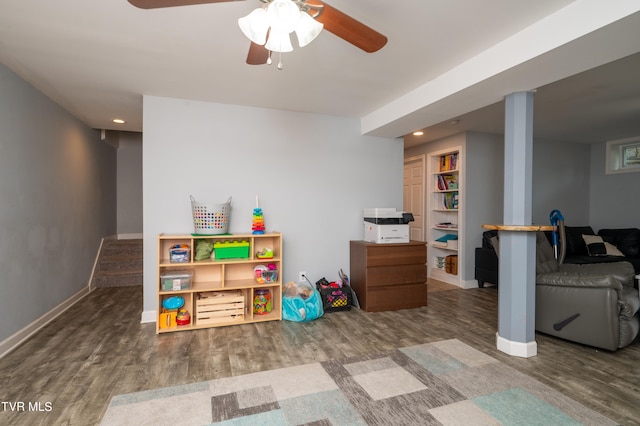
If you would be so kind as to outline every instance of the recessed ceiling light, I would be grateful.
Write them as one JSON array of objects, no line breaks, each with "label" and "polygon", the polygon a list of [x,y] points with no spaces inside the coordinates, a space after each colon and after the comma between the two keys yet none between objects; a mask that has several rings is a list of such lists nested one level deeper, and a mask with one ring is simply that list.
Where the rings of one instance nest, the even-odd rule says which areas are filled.
[{"label": "recessed ceiling light", "polygon": [[424,132],[422,131],[417,131],[413,132],[413,135],[416,136],[420,136],[424,134]]},{"label": "recessed ceiling light", "polygon": [[125,120],[117,118],[116,118],[112,120],[113,123],[120,124],[124,124],[126,123]]}]

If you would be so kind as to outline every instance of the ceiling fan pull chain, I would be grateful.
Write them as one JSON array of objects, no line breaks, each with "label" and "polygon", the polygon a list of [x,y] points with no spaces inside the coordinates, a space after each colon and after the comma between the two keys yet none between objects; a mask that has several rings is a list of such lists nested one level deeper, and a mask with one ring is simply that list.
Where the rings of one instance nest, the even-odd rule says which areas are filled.
[{"label": "ceiling fan pull chain", "polygon": [[268,51],[267,65],[271,65],[272,63],[271,54],[273,53],[270,51]]},{"label": "ceiling fan pull chain", "polygon": [[282,70],[283,69],[282,56],[282,52],[279,52],[279,61],[277,67],[278,70]]}]

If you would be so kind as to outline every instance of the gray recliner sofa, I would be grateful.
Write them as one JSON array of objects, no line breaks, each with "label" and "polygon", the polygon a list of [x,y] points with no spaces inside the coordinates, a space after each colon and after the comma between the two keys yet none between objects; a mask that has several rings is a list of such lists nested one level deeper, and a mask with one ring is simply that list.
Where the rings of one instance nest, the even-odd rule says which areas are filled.
[{"label": "gray recliner sofa", "polygon": [[633,342],[640,329],[639,311],[640,307],[640,295],[634,287],[634,266],[628,262],[593,264],[559,264],[553,255],[553,250],[544,234],[539,233],[537,241],[536,300],[536,314],[535,327],[537,331],[571,341],[612,351],[626,346]]}]

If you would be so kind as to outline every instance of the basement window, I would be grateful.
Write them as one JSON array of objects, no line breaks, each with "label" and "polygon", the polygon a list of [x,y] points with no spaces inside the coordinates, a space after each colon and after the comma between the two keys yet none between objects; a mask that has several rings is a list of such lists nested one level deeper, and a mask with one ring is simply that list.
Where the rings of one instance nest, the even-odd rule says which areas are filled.
[{"label": "basement window", "polygon": [[640,137],[634,137],[623,139],[606,142],[606,174],[624,173],[631,172],[640,172]]}]

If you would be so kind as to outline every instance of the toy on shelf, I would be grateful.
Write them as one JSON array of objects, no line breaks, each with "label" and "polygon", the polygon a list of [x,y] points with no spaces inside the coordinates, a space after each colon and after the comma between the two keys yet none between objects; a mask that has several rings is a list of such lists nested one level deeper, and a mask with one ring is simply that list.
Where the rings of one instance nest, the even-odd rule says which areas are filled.
[{"label": "toy on shelf", "polygon": [[186,263],[190,261],[190,247],[186,244],[177,244],[172,246],[169,250],[170,258],[170,263]]},{"label": "toy on shelf", "polygon": [[185,303],[184,299],[183,297],[179,295],[175,295],[175,296],[168,297],[164,299],[162,304],[165,309],[168,310],[177,310],[183,307]]},{"label": "toy on shelf", "polygon": [[178,325],[177,319],[179,312],[185,303],[184,298],[181,296],[177,295],[164,298],[161,311],[159,318],[159,328],[169,328],[174,327]]},{"label": "toy on shelf", "polygon": [[176,324],[179,325],[189,325],[191,321],[190,318],[190,313],[185,309],[179,309],[179,310],[176,316]]},{"label": "toy on shelf", "polygon": [[256,253],[256,257],[259,259],[271,259],[274,257],[273,250],[270,248],[266,247],[261,250],[257,252]]},{"label": "toy on shelf", "polygon": [[259,200],[257,195],[256,197],[256,207],[253,211],[252,230],[252,234],[265,234],[265,228],[263,211],[259,206]]},{"label": "toy on shelf", "polygon": [[253,310],[254,314],[259,315],[264,315],[269,314],[272,310],[272,306],[271,291],[268,289],[256,289],[254,295]]},{"label": "toy on shelf", "polygon": [[254,268],[254,272],[255,278],[257,283],[262,284],[267,284],[276,283],[278,279],[278,270],[276,264],[270,264],[266,265],[259,265]]}]

